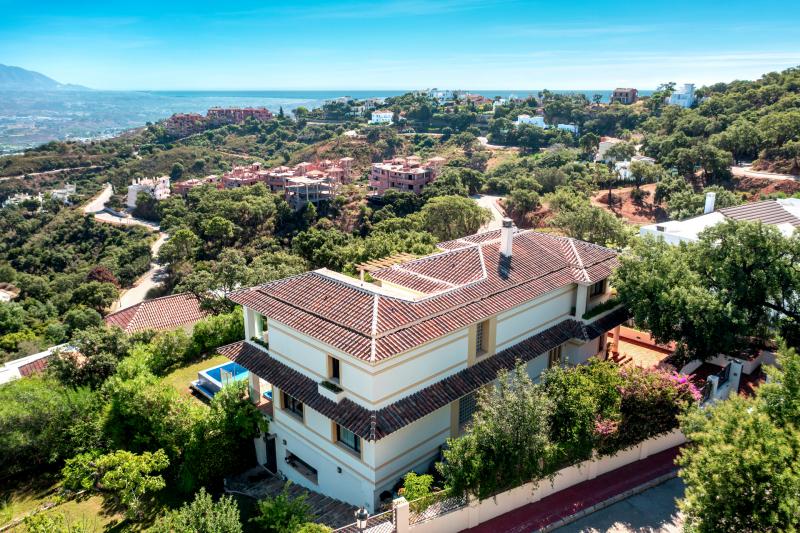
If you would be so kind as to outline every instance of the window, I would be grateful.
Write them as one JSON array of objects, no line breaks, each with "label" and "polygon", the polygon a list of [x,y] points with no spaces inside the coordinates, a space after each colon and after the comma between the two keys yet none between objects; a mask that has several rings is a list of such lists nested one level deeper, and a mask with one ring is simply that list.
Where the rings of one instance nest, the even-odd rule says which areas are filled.
[{"label": "window", "polygon": [[303,403],[286,393],[282,391],[282,398],[283,408],[289,411],[298,417],[303,418]]},{"label": "window", "polygon": [[605,291],[605,286],[606,280],[601,280],[591,286],[590,291],[590,297],[594,297],[603,294]]},{"label": "window", "polygon": [[474,392],[460,398],[458,406],[458,422],[460,428],[465,424],[471,421],[477,406],[477,400],[476,393]]},{"label": "window", "polygon": [[340,361],[336,358],[329,356],[329,377],[331,381],[340,382]]},{"label": "window", "polygon": [[336,438],[338,442],[351,450],[360,454],[360,438],[351,431],[337,424],[336,427]]},{"label": "window", "polygon": [[480,323],[476,324],[475,349],[475,353],[476,357],[484,354],[487,350],[487,338],[488,320]]},{"label": "window", "polygon": [[318,471],[306,462],[287,450],[286,463],[290,465],[302,475],[308,479],[313,483],[318,484]]},{"label": "window", "polygon": [[562,362],[562,345],[552,349],[548,353],[548,368],[551,368],[555,366],[561,366]]}]

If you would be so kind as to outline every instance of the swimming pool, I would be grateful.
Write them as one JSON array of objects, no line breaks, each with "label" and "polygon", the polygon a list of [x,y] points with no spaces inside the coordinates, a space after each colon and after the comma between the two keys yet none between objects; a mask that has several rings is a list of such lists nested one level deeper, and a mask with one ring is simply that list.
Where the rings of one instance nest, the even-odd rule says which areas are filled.
[{"label": "swimming pool", "polygon": [[210,399],[221,389],[223,385],[232,381],[239,381],[248,379],[249,374],[246,368],[234,362],[227,362],[198,372],[198,379],[192,382],[191,386],[202,395]]}]

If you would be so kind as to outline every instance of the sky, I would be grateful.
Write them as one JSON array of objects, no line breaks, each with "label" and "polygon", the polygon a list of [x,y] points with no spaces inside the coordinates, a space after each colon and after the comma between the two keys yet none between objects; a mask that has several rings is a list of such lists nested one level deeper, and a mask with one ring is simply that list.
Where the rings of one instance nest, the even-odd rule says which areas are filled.
[{"label": "sky", "polygon": [[345,2],[295,0],[290,2],[218,0],[167,1],[0,1],[0,63],[36,70],[63,83],[74,83],[97,89],[127,90],[412,89],[434,87],[468,89],[610,89],[627,86],[650,90],[665,82],[706,84],[737,79],[755,79],[764,73],[800,65],[800,0],[657,2],[466,0],[381,0]]}]

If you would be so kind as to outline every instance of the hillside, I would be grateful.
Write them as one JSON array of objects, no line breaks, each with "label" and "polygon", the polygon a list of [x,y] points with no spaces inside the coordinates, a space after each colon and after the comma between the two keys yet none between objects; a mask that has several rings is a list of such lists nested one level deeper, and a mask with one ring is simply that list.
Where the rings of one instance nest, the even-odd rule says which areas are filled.
[{"label": "hillside", "polygon": [[39,91],[62,90],[77,90],[84,91],[89,89],[79,85],[63,84],[41,73],[24,69],[19,67],[0,64],[0,90],[11,91]]}]

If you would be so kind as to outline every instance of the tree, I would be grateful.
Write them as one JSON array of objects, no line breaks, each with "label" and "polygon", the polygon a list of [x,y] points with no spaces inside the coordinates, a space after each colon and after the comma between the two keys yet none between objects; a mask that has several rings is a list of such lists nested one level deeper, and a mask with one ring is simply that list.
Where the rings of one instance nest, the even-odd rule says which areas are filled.
[{"label": "tree", "polygon": [[590,132],[581,136],[578,142],[579,148],[580,146],[582,152],[586,155],[587,159],[591,160],[598,149],[600,140],[599,136],[594,133]]},{"label": "tree", "polygon": [[86,453],[67,460],[62,472],[65,487],[72,489],[98,490],[109,494],[125,508],[128,516],[134,519],[140,518],[145,497],[150,493],[163,489],[165,485],[163,477],[155,474],[167,468],[169,461],[164,451],[160,449],[154,453],[146,452],[139,455],[123,450],[119,450],[106,454]]},{"label": "tree", "polygon": [[775,531],[792,530],[800,526],[800,477],[794,467],[800,460],[800,436],[795,429],[783,432],[761,411],[753,408],[752,403],[742,398],[735,398],[717,404],[707,413],[695,412],[686,419],[683,426],[691,445],[679,457],[680,475],[686,485],[685,497],[678,503],[693,531],[708,532]]},{"label": "tree", "polygon": [[468,198],[457,196],[444,196],[433,198],[424,206],[420,212],[424,227],[440,241],[450,240],[476,233],[480,227],[491,219],[491,214],[488,209],[482,208]]},{"label": "tree", "polygon": [[794,267],[800,257],[800,240],[799,236],[785,237],[774,227],[758,223],[728,221],[702,232],[698,243],[672,247],[661,240],[649,238],[637,240],[628,252],[620,258],[621,264],[613,278],[621,301],[631,312],[638,325],[651,331],[659,342],[676,341],[685,357],[703,359],[722,353],[730,353],[748,344],[751,338],[763,339],[774,334],[778,325],[784,330],[792,330],[800,320],[800,276]]},{"label": "tree", "polygon": [[189,228],[181,228],[176,231],[162,246],[159,251],[159,262],[170,264],[172,268],[176,267],[180,263],[194,259],[201,244],[201,240]]},{"label": "tree", "polygon": [[716,210],[741,204],[742,202],[741,196],[737,193],[723,188],[719,186],[711,186],[705,188],[702,193],[695,193],[688,187],[686,188],[676,187],[677,190],[670,191],[667,207],[668,214],[671,218],[680,220],[703,214],[705,206],[706,194],[710,192],[715,192],[715,201],[714,206]]},{"label": "tree", "polygon": [[539,194],[535,191],[524,189],[515,188],[507,197],[504,202],[507,209],[512,213],[518,217],[524,217],[526,214],[539,208],[541,203]]},{"label": "tree", "polygon": [[71,299],[73,304],[88,307],[95,310],[99,313],[103,313],[117,299],[119,292],[116,286],[111,283],[107,283],[95,281],[91,281],[78,286],[73,290]]},{"label": "tree", "polygon": [[180,509],[172,511],[159,519],[149,531],[153,533],[171,533],[175,532],[198,533],[241,533],[242,527],[238,506],[235,500],[230,496],[223,496],[215,503],[212,498],[202,487],[196,494],[192,502],[184,504]]},{"label": "tree", "polygon": [[170,178],[174,181],[179,180],[183,176],[184,170],[184,166],[179,162],[175,162],[172,167],[170,174]]},{"label": "tree", "polygon": [[497,386],[486,387],[479,392],[477,404],[479,408],[465,434],[461,438],[449,439],[444,454],[444,462],[437,464],[437,468],[445,479],[448,486],[457,493],[468,492],[484,499],[502,490],[540,479],[544,474],[550,451],[549,436],[550,428],[549,421],[553,406],[551,401],[540,385],[533,384],[524,366],[520,363],[512,373],[503,371],[498,374]]},{"label": "tree", "polygon": [[605,151],[604,158],[605,160],[614,162],[627,161],[636,154],[636,149],[633,144],[626,142],[620,142],[615,144],[614,144]]},{"label": "tree", "polygon": [[70,343],[76,350],[58,350],[49,358],[47,371],[68,387],[80,387],[87,386],[93,389],[100,387],[116,370],[118,363],[127,353],[129,346],[127,338],[119,327],[109,327],[102,325],[78,331],[73,337]]},{"label": "tree", "polygon": [[307,495],[305,493],[293,498],[289,496],[289,488],[292,482],[287,482],[281,493],[274,497],[261,500],[257,503],[258,515],[250,519],[250,522],[255,524],[262,530],[268,533],[296,533],[310,518],[310,507],[306,502]]},{"label": "tree", "polygon": [[574,202],[557,204],[551,203],[551,209],[556,209],[556,214],[550,222],[551,226],[559,229],[570,237],[605,246],[615,246],[621,248],[627,244],[630,236],[630,231],[623,221],[605,209],[592,206],[586,198],[576,197]]}]

